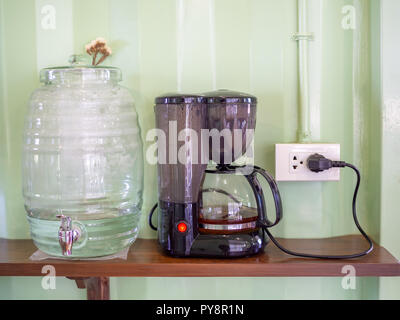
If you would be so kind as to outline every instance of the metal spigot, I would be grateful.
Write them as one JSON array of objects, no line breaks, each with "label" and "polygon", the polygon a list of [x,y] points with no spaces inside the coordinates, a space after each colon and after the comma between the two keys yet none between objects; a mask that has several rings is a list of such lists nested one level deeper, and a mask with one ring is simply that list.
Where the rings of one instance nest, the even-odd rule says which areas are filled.
[{"label": "metal spigot", "polygon": [[72,252],[73,243],[77,241],[80,237],[80,233],[79,229],[73,229],[72,226],[72,221],[71,217],[66,216],[62,215],[56,215],[58,216],[56,217],[61,219],[61,225],[58,232],[59,242],[62,250],[62,254],[65,256],[69,256],[73,253]]}]

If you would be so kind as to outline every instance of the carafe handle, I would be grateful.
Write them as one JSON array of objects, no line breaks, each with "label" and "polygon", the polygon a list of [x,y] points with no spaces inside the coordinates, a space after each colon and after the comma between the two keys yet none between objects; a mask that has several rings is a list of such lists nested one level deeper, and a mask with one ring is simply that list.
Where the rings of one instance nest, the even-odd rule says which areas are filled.
[{"label": "carafe handle", "polygon": [[[281,199],[278,187],[273,177],[266,171],[260,167],[254,166],[253,174],[251,174],[253,181],[251,182],[258,206],[259,215],[260,221],[264,227],[272,227],[278,224],[282,218],[283,212]],[[263,191],[258,181],[256,175],[259,174],[265,178],[269,185],[274,199],[276,213],[274,222],[272,222],[268,219],[266,206]]]}]

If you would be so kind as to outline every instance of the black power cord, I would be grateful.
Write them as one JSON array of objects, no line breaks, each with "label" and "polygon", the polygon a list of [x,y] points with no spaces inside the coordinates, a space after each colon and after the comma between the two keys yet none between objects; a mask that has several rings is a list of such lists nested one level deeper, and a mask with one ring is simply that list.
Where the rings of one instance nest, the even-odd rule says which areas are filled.
[{"label": "black power cord", "polygon": [[148,221],[149,225],[151,228],[152,229],[156,231],[158,230],[156,226],[154,226],[152,221],[152,217],[155,211],[158,206],[158,203],[156,203],[152,208],[150,212],[148,217]]},{"label": "black power cord", "polygon": [[355,187],[353,199],[352,204],[352,208],[353,218],[356,226],[359,231],[369,244],[369,248],[366,250],[359,253],[346,255],[318,255],[302,253],[295,252],[290,250],[283,247],[270,232],[265,224],[262,226],[265,231],[271,240],[279,249],[288,254],[294,256],[307,258],[330,259],[349,259],[356,258],[367,255],[369,253],[373,250],[373,244],[371,240],[365,232],[360,225],[357,217],[356,206],[356,202],[361,179],[360,171],[353,165],[342,161],[333,161],[328,159],[323,156],[318,154],[314,154],[309,157],[307,161],[307,165],[310,170],[314,172],[320,172],[335,167],[341,167],[339,168],[348,167],[353,169],[357,176],[357,182]]}]

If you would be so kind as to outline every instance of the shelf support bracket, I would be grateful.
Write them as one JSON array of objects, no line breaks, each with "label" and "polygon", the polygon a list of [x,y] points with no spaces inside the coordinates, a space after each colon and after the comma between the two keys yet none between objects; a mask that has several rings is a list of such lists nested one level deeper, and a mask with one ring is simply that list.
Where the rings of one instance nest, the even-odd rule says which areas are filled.
[{"label": "shelf support bracket", "polygon": [[69,279],[75,281],[78,288],[87,290],[87,300],[110,300],[110,286],[108,277],[66,277]]}]

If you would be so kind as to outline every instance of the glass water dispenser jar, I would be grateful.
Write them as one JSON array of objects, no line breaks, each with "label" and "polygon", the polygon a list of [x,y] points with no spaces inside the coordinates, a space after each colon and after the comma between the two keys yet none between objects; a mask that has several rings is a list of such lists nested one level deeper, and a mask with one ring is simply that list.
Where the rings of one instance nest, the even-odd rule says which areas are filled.
[{"label": "glass water dispenser jar", "polygon": [[142,144],[137,114],[132,96],[127,89],[119,85],[121,74],[119,68],[105,67],[73,66],[69,67],[46,68],[41,71],[40,78],[43,85],[32,94],[25,122],[23,153],[23,192],[26,210],[33,240],[36,246],[45,253],[56,256],[83,257],[93,257],[113,254],[131,245],[137,237],[142,203],[143,175],[143,165]]}]

